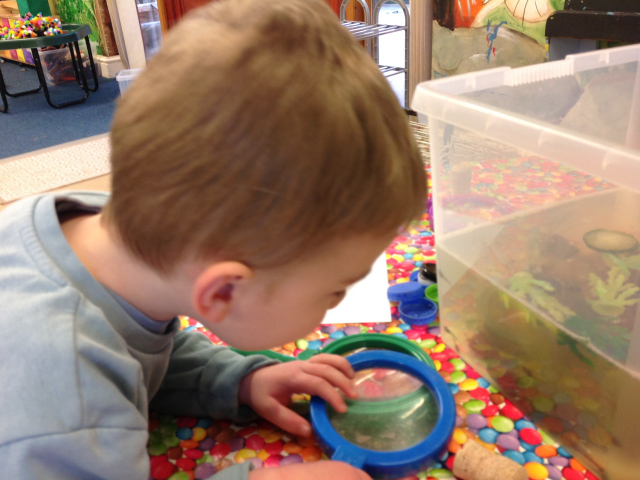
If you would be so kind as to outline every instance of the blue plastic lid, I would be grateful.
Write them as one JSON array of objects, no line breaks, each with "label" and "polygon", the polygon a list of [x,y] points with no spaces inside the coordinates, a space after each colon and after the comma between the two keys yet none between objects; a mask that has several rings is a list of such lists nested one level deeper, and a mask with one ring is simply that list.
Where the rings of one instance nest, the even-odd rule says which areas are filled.
[{"label": "blue plastic lid", "polygon": [[[456,409],[453,396],[447,384],[433,368],[408,355],[392,351],[377,350],[361,352],[346,357],[357,372],[369,369],[391,369],[408,374],[423,385],[420,389],[386,403],[382,402],[378,405],[371,405],[373,409],[382,407],[388,409],[386,413],[372,416],[368,423],[362,423],[361,436],[356,432],[348,432],[353,437],[365,436],[362,441],[368,442],[369,424],[377,422],[380,417],[385,418],[392,426],[403,421],[396,407],[402,407],[407,399],[413,401],[413,396],[428,394],[432,399],[437,410],[433,424],[416,443],[411,446],[391,451],[367,448],[348,440],[339,434],[331,420],[330,409],[322,398],[315,396],[311,398],[310,411],[312,425],[319,444],[332,459],[346,462],[365,471],[375,479],[387,479],[400,478],[412,475],[427,468],[445,452],[455,425]],[[357,406],[349,407],[367,410],[368,400]],[[359,424],[355,424],[354,429],[360,429]]]},{"label": "blue plastic lid", "polygon": [[401,319],[405,322],[411,325],[416,325],[420,326],[432,323],[437,318],[438,307],[436,303],[424,297],[419,298],[419,299],[411,301],[404,301],[400,304],[398,309]]},{"label": "blue plastic lid", "polygon": [[419,281],[418,280],[419,272],[420,274],[419,270],[416,270],[410,274],[410,281],[415,282]]},{"label": "blue plastic lid", "polygon": [[401,283],[393,285],[388,288],[388,299],[393,302],[401,302],[417,300],[424,297],[425,286],[424,286],[417,282],[408,281],[410,282]]}]

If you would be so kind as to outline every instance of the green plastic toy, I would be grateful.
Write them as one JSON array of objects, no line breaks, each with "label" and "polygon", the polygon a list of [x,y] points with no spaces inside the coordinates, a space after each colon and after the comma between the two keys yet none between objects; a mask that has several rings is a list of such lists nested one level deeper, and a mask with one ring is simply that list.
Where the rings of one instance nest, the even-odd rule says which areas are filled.
[{"label": "green plastic toy", "polygon": [[296,357],[284,355],[270,350],[254,351],[243,351],[231,348],[234,351],[245,356],[256,354],[264,355],[270,358],[286,362],[296,360],[306,360],[319,353],[328,353],[346,356],[346,355],[367,349],[378,349],[389,350],[410,355],[434,368],[436,368],[430,356],[421,348],[416,344],[406,339],[378,333],[362,333],[343,337],[343,338],[336,340],[320,350],[306,350],[302,352]]},{"label": "green plastic toy", "polygon": [[425,289],[425,297],[430,300],[439,305],[438,289],[438,285],[436,284],[432,284],[434,285],[431,285]]}]

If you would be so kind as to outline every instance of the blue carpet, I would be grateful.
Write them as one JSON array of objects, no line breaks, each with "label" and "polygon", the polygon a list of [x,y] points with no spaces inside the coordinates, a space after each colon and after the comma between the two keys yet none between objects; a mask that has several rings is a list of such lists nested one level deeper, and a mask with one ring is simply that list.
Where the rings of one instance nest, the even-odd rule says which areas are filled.
[{"label": "blue carpet", "polygon": [[[88,99],[82,104],[59,109],[55,109],[49,106],[42,92],[15,98],[8,97],[9,114],[0,113],[0,159],[108,132],[119,92],[117,80],[100,77],[98,92],[90,92]],[[39,85],[35,68],[6,60],[0,66],[8,91],[14,93],[35,88]],[[57,104],[83,96],[83,92],[76,82],[49,87],[52,101]],[[89,85],[93,86],[93,80],[89,80]]]}]

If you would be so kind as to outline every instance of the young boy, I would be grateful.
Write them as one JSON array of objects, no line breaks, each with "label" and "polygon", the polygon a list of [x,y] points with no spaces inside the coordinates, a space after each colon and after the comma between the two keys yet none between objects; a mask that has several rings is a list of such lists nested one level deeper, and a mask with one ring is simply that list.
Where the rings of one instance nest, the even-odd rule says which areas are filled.
[{"label": "young boy", "polygon": [[[245,358],[211,344],[204,335],[178,331],[178,313],[197,319],[228,343],[246,351],[275,347],[307,335],[344,296],[346,287],[363,277],[400,227],[418,216],[424,205],[426,183],[423,166],[398,101],[366,51],[345,31],[323,0],[229,0],[208,5],[192,13],[166,37],[165,44],[120,101],[112,127],[112,194],[74,192],[41,195],[15,203],[0,214],[0,352],[0,477],[16,479],[149,479],[149,459],[146,453],[148,411],[247,420],[255,413],[296,435],[311,435],[310,424],[287,408],[292,393],[303,392],[322,396],[341,412],[347,408],[339,391],[354,397],[349,363],[339,356],[321,355],[309,361],[278,364],[259,356]],[[369,476],[345,464],[329,461],[250,471],[250,462],[223,470],[215,479],[365,479]]]}]

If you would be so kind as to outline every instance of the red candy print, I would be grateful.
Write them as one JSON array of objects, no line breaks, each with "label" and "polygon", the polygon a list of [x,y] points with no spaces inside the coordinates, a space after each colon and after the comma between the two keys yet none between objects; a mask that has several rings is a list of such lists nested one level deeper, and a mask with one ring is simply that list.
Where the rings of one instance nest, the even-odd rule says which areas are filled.
[{"label": "red candy print", "polygon": [[520,419],[524,416],[514,405],[507,403],[502,409],[502,415],[514,421],[516,421]]},{"label": "red candy print", "polygon": [[281,455],[277,454],[276,455],[272,455],[267,458],[264,462],[264,467],[267,468],[278,467],[283,457]]},{"label": "red candy print", "polygon": [[177,424],[178,428],[194,428],[198,421],[196,417],[179,417],[177,420]]},{"label": "red candy print", "polygon": [[[275,455],[280,453],[283,449],[284,445],[282,440],[277,440],[277,441],[265,444],[264,446],[264,450],[270,455]],[[248,445],[248,441],[247,439],[247,443]]]},{"label": "red candy print", "polygon": [[197,463],[193,460],[188,458],[182,458],[176,461],[176,466],[182,470],[191,470],[195,468]]},{"label": "red candy print", "polygon": [[256,432],[258,428],[255,426],[248,426],[237,431],[236,435],[240,437],[245,437],[250,435]]},{"label": "red candy print", "polygon": [[455,456],[454,455],[450,455],[445,462],[446,467],[450,470],[453,470],[453,465],[455,460]]},{"label": "red candy print", "polygon": [[[250,435],[246,440],[245,444],[246,448],[252,450],[256,451],[260,451],[264,447],[265,443],[264,439],[258,435]],[[278,453],[280,452],[276,452],[274,453]]]},{"label": "red candy print", "polygon": [[489,391],[482,387],[479,387],[469,392],[472,398],[486,401],[489,397],[490,395]]},{"label": "red candy print", "polygon": [[210,451],[210,455],[215,458],[219,458],[226,457],[231,451],[231,446],[228,444],[224,443],[220,443],[213,446]]},{"label": "red candy print", "polygon": [[419,339],[422,335],[423,332],[418,331],[418,330],[411,329],[404,332],[408,339],[413,340]]},{"label": "red candy print", "polygon": [[491,417],[496,416],[499,412],[499,407],[496,405],[488,405],[488,406],[484,408],[481,412],[483,416],[487,417]]},{"label": "red candy print", "polygon": [[539,445],[542,441],[542,437],[540,433],[536,430],[529,428],[525,428],[521,430],[520,429],[519,434],[520,438],[525,442],[531,445]]},{"label": "red candy print", "polygon": [[150,458],[150,465],[152,471],[156,466],[168,462],[168,458],[167,455],[158,455],[160,456],[155,456]]},{"label": "red candy print", "polygon": [[585,478],[584,474],[580,472],[569,467],[565,467],[562,471],[563,476],[567,480],[585,480]]},{"label": "red candy print", "polygon": [[468,378],[475,379],[477,379],[481,377],[476,371],[469,367],[468,367],[464,369],[464,371]]},{"label": "red candy print", "polygon": [[448,355],[446,353],[442,352],[437,353],[433,352],[435,353],[431,353],[431,357],[433,360],[437,360],[443,362],[448,361],[449,359]]},{"label": "red candy print", "polygon": [[176,470],[176,466],[168,461],[164,463],[160,463],[151,470],[151,476],[156,480],[165,480],[169,478]]},{"label": "red candy print", "polygon": [[445,361],[441,362],[441,371],[452,373],[455,371],[455,367],[449,362],[448,361]]},{"label": "red candy print", "polygon": [[195,460],[201,458],[204,454],[201,450],[197,449],[189,449],[184,452],[185,456],[191,459]]},{"label": "red candy print", "polygon": [[459,358],[458,354],[453,350],[452,349],[447,347],[443,352],[447,357],[447,359]]}]

